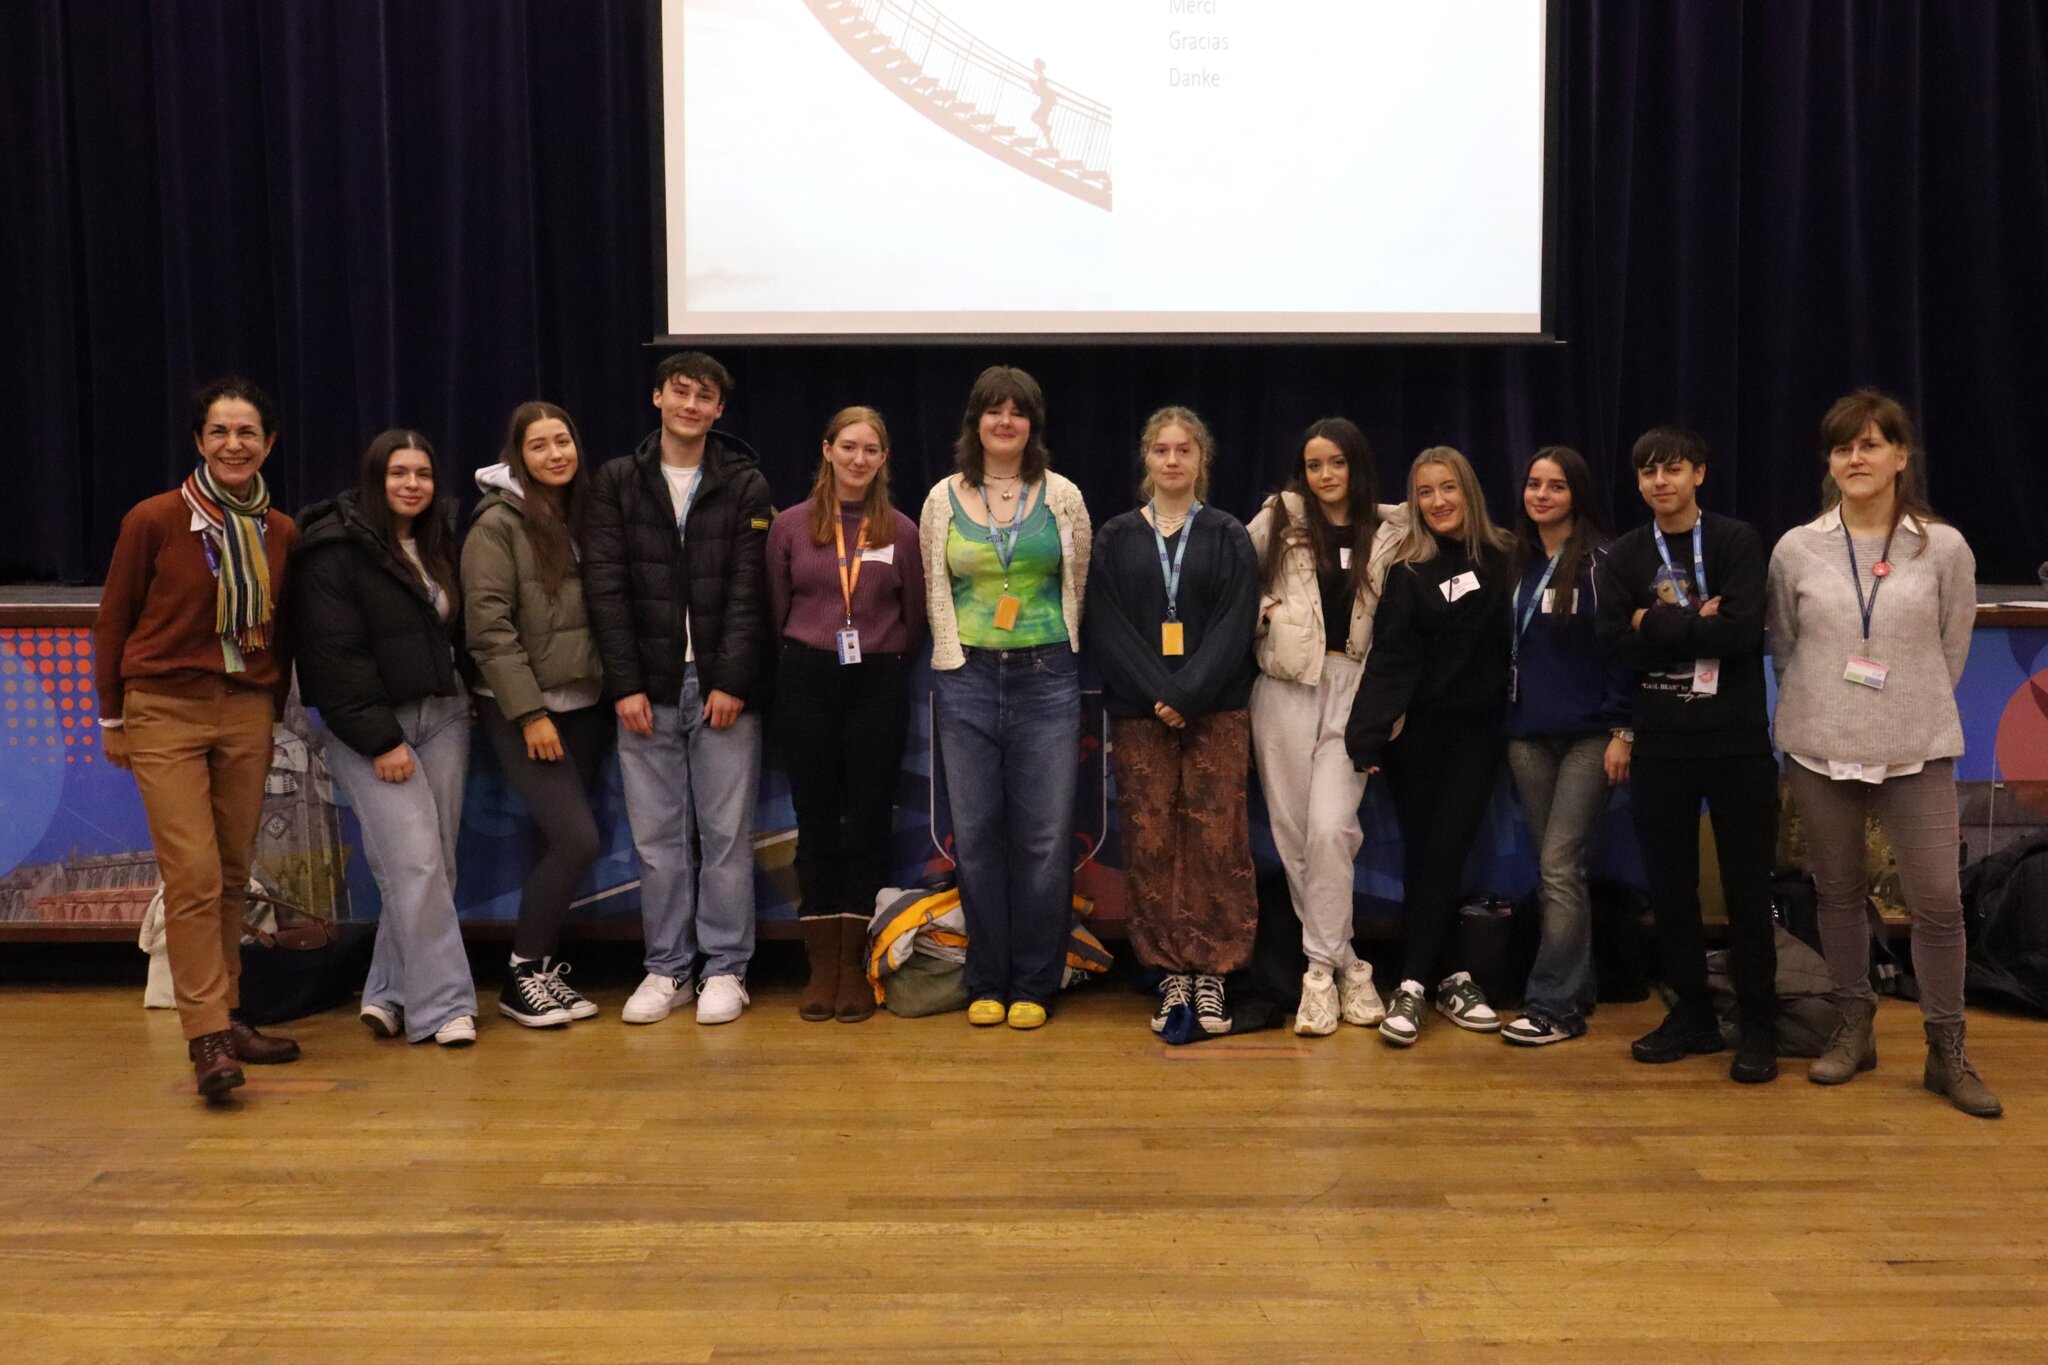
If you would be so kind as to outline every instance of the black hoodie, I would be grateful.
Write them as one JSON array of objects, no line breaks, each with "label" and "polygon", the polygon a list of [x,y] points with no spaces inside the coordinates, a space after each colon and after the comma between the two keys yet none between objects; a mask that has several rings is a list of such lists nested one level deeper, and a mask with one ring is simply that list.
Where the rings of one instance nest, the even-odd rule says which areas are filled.
[{"label": "black hoodie", "polygon": [[605,693],[612,701],[643,692],[654,704],[675,705],[681,693],[686,642],[693,648],[702,691],[721,690],[752,704],[760,701],[772,644],[766,576],[766,537],[775,509],[755,452],[741,440],[718,431],[709,434],[684,536],[679,538],[668,486],[660,468],[660,432],[646,438],[633,455],[608,461],[593,477],[584,527],[581,564],[586,608],[603,665]]},{"label": "black hoodie", "polygon": [[[317,710],[330,732],[358,753],[373,759],[405,742],[393,708],[428,696],[456,696],[466,658],[456,647],[463,631],[459,609],[448,624],[440,621],[426,585],[408,558],[378,535],[357,507],[354,490],[303,509],[296,519],[301,529],[288,581],[287,609],[297,647],[296,666],[302,701]],[[442,518],[454,545],[455,503],[443,500],[426,514]]]}]

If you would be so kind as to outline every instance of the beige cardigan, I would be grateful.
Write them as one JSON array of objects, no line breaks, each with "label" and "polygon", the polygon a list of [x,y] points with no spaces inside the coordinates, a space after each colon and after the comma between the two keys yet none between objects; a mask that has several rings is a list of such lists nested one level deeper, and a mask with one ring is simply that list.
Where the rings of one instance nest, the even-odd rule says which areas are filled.
[{"label": "beige cardigan", "polygon": [[[1283,557],[1277,590],[1263,588],[1255,647],[1260,672],[1277,679],[1313,686],[1320,684],[1327,639],[1319,581],[1302,526],[1305,509],[1300,495],[1285,491],[1278,495],[1288,514],[1289,547]],[[1354,597],[1345,654],[1363,663],[1371,647],[1374,614],[1387,575],[1409,522],[1404,504],[1382,504],[1377,508],[1380,520],[1369,552],[1366,593]],[[1275,521],[1270,500],[1246,527],[1262,563]]]},{"label": "beige cardigan", "polygon": [[[965,664],[946,561],[946,539],[952,516],[948,487],[954,476],[949,475],[930,490],[920,515],[920,543],[924,561],[934,670],[951,671]],[[1092,544],[1092,529],[1081,493],[1074,483],[1048,470],[1044,477],[1045,499],[1053,516],[1062,548],[1061,579],[1062,609],[1070,643],[1078,653],[1083,602]]]}]

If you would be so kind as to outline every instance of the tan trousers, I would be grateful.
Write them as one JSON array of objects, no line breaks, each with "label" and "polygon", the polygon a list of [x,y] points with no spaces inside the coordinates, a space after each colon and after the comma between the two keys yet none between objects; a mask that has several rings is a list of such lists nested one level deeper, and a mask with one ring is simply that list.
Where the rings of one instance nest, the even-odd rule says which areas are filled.
[{"label": "tan trousers", "polygon": [[131,690],[125,694],[123,715],[134,775],[141,794],[164,887],[167,951],[183,1032],[188,1039],[227,1029],[229,1011],[239,1006],[238,982],[247,886],[272,750],[273,700],[268,692],[229,688],[223,682],[213,696],[189,698]]}]

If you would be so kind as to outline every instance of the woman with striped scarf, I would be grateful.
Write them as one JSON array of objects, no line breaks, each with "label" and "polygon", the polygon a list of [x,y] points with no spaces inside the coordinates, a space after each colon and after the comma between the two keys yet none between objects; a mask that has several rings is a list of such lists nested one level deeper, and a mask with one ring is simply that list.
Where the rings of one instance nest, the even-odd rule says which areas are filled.
[{"label": "woman with striped scarf", "polygon": [[273,509],[260,471],[276,440],[275,410],[267,394],[245,379],[228,376],[195,394],[192,428],[201,463],[179,488],[138,503],[123,520],[95,624],[95,665],[102,747],[109,762],[133,772],[143,801],[163,885],[169,958],[179,1012],[200,1094],[215,1101],[243,1083],[242,1064],[293,1062],[300,1054],[295,1041],[263,1036],[237,1015],[245,895],[272,750],[272,723],[290,683],[290,662],[278,636],[274,604],[282,597],[285,565],[297,533],[292,520]]}]

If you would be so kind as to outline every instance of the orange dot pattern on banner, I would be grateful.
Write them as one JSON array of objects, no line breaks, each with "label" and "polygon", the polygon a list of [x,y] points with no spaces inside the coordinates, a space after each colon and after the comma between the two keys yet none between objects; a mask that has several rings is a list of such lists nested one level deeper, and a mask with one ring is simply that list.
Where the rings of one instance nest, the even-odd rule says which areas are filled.
[{"label": "orange dot pattern on banner", "polygon": [[8,748],[25,749],[29,761],[52,763],[93,763],[99,754],[96,695],[93,680],[92,633],[89,627],[0,628],[0,642],[12,655],[0,659],[0,731]]}]

